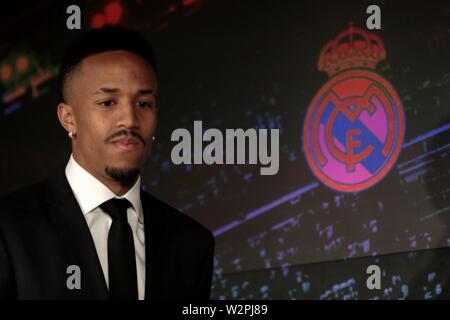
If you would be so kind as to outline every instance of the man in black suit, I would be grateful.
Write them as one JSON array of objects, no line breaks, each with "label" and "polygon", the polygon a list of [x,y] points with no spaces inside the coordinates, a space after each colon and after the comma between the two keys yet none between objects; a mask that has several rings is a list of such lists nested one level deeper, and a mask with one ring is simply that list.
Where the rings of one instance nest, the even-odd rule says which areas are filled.
[{"label": "man in black suit", "polygon": [[140,168],[151,148],[157,119],[156,97],[158,85],[154,55],[151,46],[137,32],[115,27],[107,27],[87,32],[68,50],[61,65],[60,74],[61,101],[56,109],[59,120],[72,142],[72,154],[65,168],[45,181],[33,185],[2,198],[0,205],[0,299],[208,299],[211,289],[214,249],[214,238],[212,233],[194,220],[143,191],[140,186]]}]

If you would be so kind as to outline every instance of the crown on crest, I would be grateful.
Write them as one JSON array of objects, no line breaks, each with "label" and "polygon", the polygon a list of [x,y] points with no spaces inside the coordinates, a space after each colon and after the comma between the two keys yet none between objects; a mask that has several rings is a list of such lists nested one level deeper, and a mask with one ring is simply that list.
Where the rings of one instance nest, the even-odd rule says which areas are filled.
[{"label": "crown on crest", "polygon": [[352,68],[366,68],[375,69],[378,62],[384,60],[386,56],[386,52],[382,39],[377,35],[369,33],[359,28],[353,26],[353,22],[349,22],[349,28],[343,31],[334,39],[327,43],[321,52],[318,64],[319,71],[325,71],[330,77],[341,71]]}]

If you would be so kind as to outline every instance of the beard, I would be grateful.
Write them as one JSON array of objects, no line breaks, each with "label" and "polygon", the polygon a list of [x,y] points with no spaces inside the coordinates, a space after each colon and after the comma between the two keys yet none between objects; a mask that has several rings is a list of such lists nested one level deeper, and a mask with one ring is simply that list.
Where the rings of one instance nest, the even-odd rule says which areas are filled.
[{"label": "beard", "polygon": [[135,181],[138,176],[139,176],[140,172],[139,168],[125,169],[111,167],[107,166],[105,169],[105,173],[110,177],[116,181],[123,183],[130,183]]}]

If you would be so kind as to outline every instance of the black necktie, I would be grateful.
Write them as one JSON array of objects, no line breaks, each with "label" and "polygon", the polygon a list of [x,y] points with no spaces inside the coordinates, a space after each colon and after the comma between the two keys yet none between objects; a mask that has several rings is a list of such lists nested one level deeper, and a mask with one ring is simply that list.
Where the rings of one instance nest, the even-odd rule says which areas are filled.
[{"label": "black necktie", "polygon": [[137,300],[138,296],[137,283],[137,278],[134,243],[132,231],[127,219],[127,209],[132,204],[126,199],[111,199],[101,204],[100,208],[110,215],[113,220],[108,235],[108,256],[109,290],[110,299],[115,300]]}]

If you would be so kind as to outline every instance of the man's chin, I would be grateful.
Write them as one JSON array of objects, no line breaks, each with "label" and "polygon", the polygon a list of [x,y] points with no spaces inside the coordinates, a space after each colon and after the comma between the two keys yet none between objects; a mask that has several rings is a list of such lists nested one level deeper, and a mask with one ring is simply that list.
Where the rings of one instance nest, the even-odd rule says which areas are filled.
[{"label": "man's chin", "polygon": [[116,181],[125,183],[129,183],[135,181],[138,177],[140,173],[140,168],[138,167],[134,167],[114,166],[106,166],[104,172],[111,178]]}]

